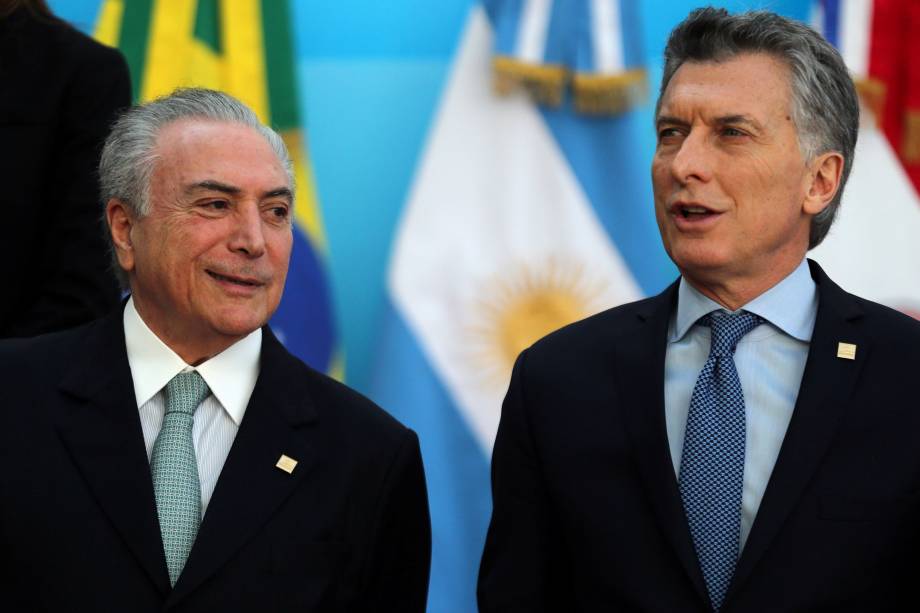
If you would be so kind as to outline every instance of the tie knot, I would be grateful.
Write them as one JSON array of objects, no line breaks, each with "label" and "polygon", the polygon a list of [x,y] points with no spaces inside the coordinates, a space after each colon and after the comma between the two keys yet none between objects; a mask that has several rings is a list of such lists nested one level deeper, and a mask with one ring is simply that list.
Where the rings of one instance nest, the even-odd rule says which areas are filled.
[{"label": "tie knot", "polygon": [[193,415],[198,406],[210,392],[207,384],[197,371],[179,373],[168,382],[166,388],[167,412],[180,412]]},{"label": "tie knot", "polygon": [[711,313],[701,320],[702,324],[711,327],[711,341],[710,356],[730,356],[734,354],[737,344],[741,338],[764,321],[761,317],[746,311],[721,314],[717,312]]}]

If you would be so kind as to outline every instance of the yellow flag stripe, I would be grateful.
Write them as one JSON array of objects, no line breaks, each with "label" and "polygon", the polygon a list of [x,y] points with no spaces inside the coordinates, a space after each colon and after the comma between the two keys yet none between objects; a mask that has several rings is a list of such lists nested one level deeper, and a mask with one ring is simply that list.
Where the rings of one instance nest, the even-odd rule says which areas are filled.
[{"label": "yellow flag stripe", "polygon": [[224,91],[238,98],[251,107],[263,122],[270,124],[267,88],[267,76],[265,64],[261,9],[259,0],[222,0],[220,12],[223,56],[226,67],[224,74]]},{"label": "yellow flag stripe", "polygon": [[95,29],[94,36],[99,42],[116,48],[119,44],[121,27],[124,10],[124,4],[123,0],[105,0],[99,11]]},{"label": "yellow flag stripe", "polygon": [[338,381],[343,382],[345,381],[345,377],[346,361],[344,351],[340,345],[338,349],[335,350],[327,374]]},{"label": "yellow flag stripe", "polygon": [[208,45],[193,39],[189,44],[188,81],[184,84],[220,90],[222,85],[222,72],[225,68],[221,59]]},{"label": "yellow flag stripe", "polygon": [[319,254],[325,254],[327,247],[315,186],[301,131],[299,129],[284,131],[282,135],[294,163],[295,180],[297,188],[297,200],[295,208],[295,220],[301,228],[307,233],[311,243]]},{"label": "yellow flag stripe", "polygon": [[152,16],[151,29],[141,90],[141,102],[170,93],[177,87],[191,84],[188,78],[188,59],[191,53],[191,34],[193,30],[196,5],[195,0],[159,0],[155,3]]}]

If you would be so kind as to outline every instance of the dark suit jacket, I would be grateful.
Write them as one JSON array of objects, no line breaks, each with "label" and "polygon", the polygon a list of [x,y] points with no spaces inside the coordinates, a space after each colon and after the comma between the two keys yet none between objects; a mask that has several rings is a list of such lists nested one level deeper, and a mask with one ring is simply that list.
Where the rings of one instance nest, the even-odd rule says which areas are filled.
[{"label": "dark suit jacket", "polygon": [[97,168],[101,147],[118,110],[131,104],[131,96],[127,65],[119,52],[96,42],[61,21],[33,16],[26,8],[20,8],[6,18],[0,18],[0,139],[4,151],[0,168],[0,212],[3,216],[4,239],[0,243],[0,260],[5,262],[3,298],[0,302],[0,337],[21,337],[67,328],[91,321],[116,307],[120,298],[117,284],[109,269],[109,259],[102,231],[102,208],[98,191]]},{"label": "dark suit jacket", "polygon": [[[416,436],[365,398],[311,369],[289,354],[266,327],[263,331],[260,375],[184,570],[174,589],[170,589],[156,513],[152,482],[126,354],[121,312],[75,330],[28,339],[0,341],[0,384],[4,390],[0,428],[0,590],[4,611],[180,612],[234,611],[424,611],[430,559],[430,528],[422,464]],[[299,462],[291,475],[274,466],[282,453]]]},{"label": "dark suit jacket", "polygon": [[[603,611],[695,612],[708,610],[709,602],[681,503],[666,436],[663,393],[666,333],[677,298],[676,284],[657,297],[612,309],[547,336],[519,357],[505,402],[493,457],[494,509],[480,572],[479,599],[481,612]],[[796,405],[783,445],[722,610],[727,612],[836,611],[895,611],[917,600],[917,570],[920,566],[920,408],[916,380],[920,370],[920,323],[894,311],[846,293],[811,262],[819,296],[817,320]],[[838,342],[857,344],[855,360],[837,358]]]}]

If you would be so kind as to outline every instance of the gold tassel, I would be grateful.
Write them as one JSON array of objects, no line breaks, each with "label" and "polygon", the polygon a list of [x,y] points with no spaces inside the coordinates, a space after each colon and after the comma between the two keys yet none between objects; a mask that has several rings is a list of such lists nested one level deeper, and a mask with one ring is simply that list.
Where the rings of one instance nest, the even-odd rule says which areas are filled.
[{"label": "gold tassel", "polygon": [[568,75],[564,67],[555,65],[539,65],[531,64],[505,56],[497,56],[493,59],[494,81],[494,90],[501,95],[507,95],[520,88],[525,90],[538,103],[549,106],[556,107],[561,105]]},{"label": "gold tassel", "polygon": [[573,79],[573,87],[575,106],[576,110],[585,114],[598,115],[611,115],[625,112],[645,102],[648,96],[646,73],[644,69],[634,69],[625,72],[611,75],[602,75],[583,73],[576,73]]},{"label": "gold tassel", "polygon": [[858,94],[866,106],[871,110],[875,117],[876,125],[881,125],[882,122],[887,92],[886,84],[880,80],[873,78],[859,78],[854,81]]},{"label": "gold tassel", "polygon": [[913,164],[920,162],[920,110],[910,110],[905,112],[904,119],[904,131],[901,149],[901,153],[905,162]]}]

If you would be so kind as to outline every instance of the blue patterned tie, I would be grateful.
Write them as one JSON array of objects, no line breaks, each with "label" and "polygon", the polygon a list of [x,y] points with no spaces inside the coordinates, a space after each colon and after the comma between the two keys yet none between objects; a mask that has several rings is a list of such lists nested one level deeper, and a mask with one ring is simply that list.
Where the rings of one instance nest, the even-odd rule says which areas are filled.
[{"label": "blue patterned tie", "polygon": [[201,491],[192,434],[194,412],[209,392],[208,386],[196,371],[179,373],[166,386],[167,409],[160,431],[154,444],[151,459],[151,468],[158,515],[170,581],[173,586],[181,573],[196,537],[201,518]]},{"label": "blue patterned tie", "polygon": [[737,343],[744,335],[764,321],[758,316],[743,311],[735,314],[711,314],[700,320],[700,324],[712,327],[710,354],[699,375],[692,394],[680,467],[679,488],[690,530],[713,608],[717,612],[721,607],[734,572],[739,550],[740,525],[745,449],[745,407],[742,389],[733,358]]}]

